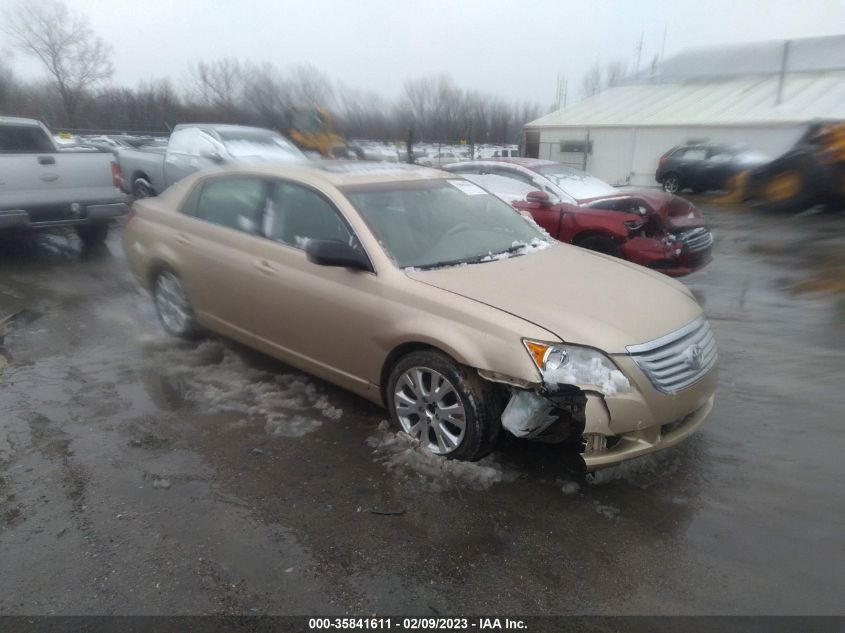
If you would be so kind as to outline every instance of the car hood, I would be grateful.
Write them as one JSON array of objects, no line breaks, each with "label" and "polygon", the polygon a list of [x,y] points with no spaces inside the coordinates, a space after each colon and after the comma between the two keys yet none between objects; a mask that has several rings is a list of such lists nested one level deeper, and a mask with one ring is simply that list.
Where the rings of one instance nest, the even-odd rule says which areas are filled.
[{"label": "car hood", "polygon": [[681,230],[706,226],[705,222],[697,208],[688,201],[680,197],[660,191],[637,190],[627,191],[623,190],[618,194],[596,197],[578,201],[581,206],[597,209],[602,208],[625,211],[625,207],[633,203],[644,208],[649,212],[659,215],[669,229]]},{"label": "car hood", "polygon": [[478,264],[429,270],[407,270],[406,274],[412,279],[491,306],[542,327],[565,342],[595,347],[609,353],[626,353],[626,346],[651,341],[679,328],[701,315],[701,308],[684,285],[663,275],[621,260],[566,244],[555,243],[551,248],[525,255]]}]

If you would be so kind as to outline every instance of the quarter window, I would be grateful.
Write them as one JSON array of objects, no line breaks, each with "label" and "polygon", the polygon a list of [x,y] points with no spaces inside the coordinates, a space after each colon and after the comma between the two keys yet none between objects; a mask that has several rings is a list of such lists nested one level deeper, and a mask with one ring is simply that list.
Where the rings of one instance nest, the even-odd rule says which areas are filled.
[{"label": "quarter window", "polygon": [[210,181],[203,187],[196,210],[196,216],[209,222],[248,233],[257,233],[258,219],[264,201],[265,182],[258,178],[226,178]]},{"label": "quarter window", "polygon": [[352,234],[332,204],[322,196],[307,188],[289,183],[277,182],[269,195],[264,218],[264,233],[266,237],[303,250],[309,240],[335,240],[352,243]]}]

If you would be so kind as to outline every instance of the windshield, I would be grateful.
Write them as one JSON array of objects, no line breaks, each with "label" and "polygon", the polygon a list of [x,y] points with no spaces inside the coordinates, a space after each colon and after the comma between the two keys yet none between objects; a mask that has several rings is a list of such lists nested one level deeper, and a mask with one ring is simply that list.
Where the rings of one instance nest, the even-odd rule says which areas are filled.
[{"label": "windshield", "polygon": [[601,180],[583,171],[560,164],[537,167],[535,171],[549,179],[567,194],[577,200],[619,193],[616,188]]},{"label": "windshield", "polygon": [[228,151],[235,157],[259,156],[264,157],[294,159],[305,159],[301,151],[283,136],[268,131],[258,130],[244,130],[230,131],[218,131]]},{"label": "windshield", "polygon": [[544,235],[511,207],[471,182],[456,179],[392,184],[369,185],[345,189],[344,192],[366,222],[382,245],[400,268],[430,268],[488,261],[512,254],[516,256],[551,245]]}]

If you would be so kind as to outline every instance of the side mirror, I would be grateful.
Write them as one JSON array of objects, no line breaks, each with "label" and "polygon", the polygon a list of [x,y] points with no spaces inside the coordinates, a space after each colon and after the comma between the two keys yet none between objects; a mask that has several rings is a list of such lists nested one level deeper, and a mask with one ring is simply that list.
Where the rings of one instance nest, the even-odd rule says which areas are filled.
[{"label": "side mirror", "polygon": [[371,263],[363,252],[355,249],[347,243],[337,240],[309,240],[304,249],[308,260],[316,265],[350,268],[350,269],[374,272]]},{"label": "side mirror", "polygon": [[216,150],[209,150],[205,149],[200,151],[200,157],[208,159],[216,163],[222,163],[224,159],[222,155]]},{"label": "side mirror", "polygon": [[547,192],[539,191],[533,191],[528,193],[526,197],[526,201],[530,203],[535,203],[541,206],[551,206],[551,200]]}]

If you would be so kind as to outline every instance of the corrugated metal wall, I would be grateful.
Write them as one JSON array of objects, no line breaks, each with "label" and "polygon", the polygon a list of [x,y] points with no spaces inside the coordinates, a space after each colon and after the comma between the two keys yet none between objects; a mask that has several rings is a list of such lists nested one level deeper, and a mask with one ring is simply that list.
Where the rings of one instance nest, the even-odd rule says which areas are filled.
[{"label": "corrugated metal wall", "polygon": [[805,126],[711,127],[641,127],[557,128],[541,130],[539,157],[572,164],[577,161],[569,154],[560,153],[560,142],[565,141],[586,141],[588,135],[592,145],[592,152],[588,157],[586,169],[596,176],[616,185],[656,186],[654,175],[660,156],[671,147],[693,141],[706,141],[728,143],[741,143],[775,157],[786,151],[803,133]]}]

